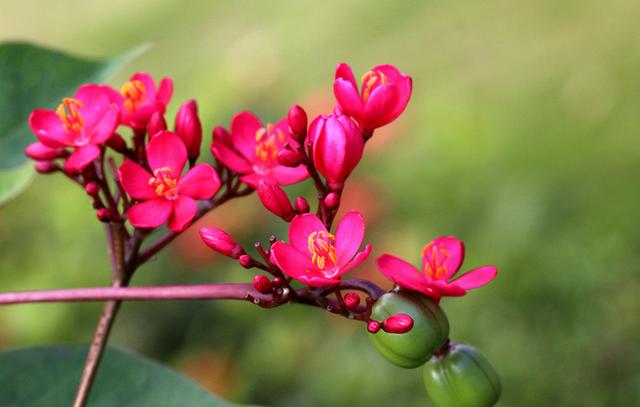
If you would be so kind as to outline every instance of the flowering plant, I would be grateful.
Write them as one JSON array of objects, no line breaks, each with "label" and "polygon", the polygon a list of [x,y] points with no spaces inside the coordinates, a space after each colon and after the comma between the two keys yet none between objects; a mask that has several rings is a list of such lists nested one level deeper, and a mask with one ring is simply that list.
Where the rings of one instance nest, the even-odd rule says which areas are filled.
[{"label": "flowering plant", "polygon": [[[412,78],[390,65],[378,65],[362,76],[360,89],[348,64],[338,64],[333,89],[337,103],[334,110],[309,121],[305,109],[295,104],[283,119],[267,125],[249,111],[234,115],[229,129],[212,125],[211,155],[200,156],[204,130],[209,122],[201,120],[196,100],[187,100],[180,108],[170,129],[164,114],[173,94],[173,81],[167,77],[157,83],[148,73],[137,72],[117,90],[101,83],[82,85],[72,97],[65,97],[55,110],[34,109],[28,123],[37,140],[26,148],[25,155],[36,161],[35,168],[41,174],[60,174],[82,187],[90,198],[98,220],[105,224],[113,272],[111,287],[25,292],[0,293],[0,304],[57,301],[106,301],[80,381],[75,406],[85,405],[120,303],[125,300],[190,299],[241,299],[267,309],[293,303],[311,305],[352,320],[363,321],[378,351],[391,362],[404,367],[430,366],[453,354],[450,349],[467,349],[449,343],[449,322],[439,304],[442,296],[460,296],[491,281],[498,274],[495,266],[483,266],[454,279],[465,253],[462,241],[452,237],[439,237],[424,247],[422,270],[390,254],[380,254],[376,263],[381,273],[396,285],[388,292],[366,279],[344,277],[346,273],[357,273],[358,267],[372,252],[372,244],[365,244],[365,218],[352,207],[333,228],[348,179],[363,157],[366,144],[374,135],[375,130],[396,120],[406,108],[412,93]],[[268,246],[256,242],[254,254],[239,244],[229,233],[213,224],[199,230],[203,242],[211,249],[236,260],[241,267],[257,271],[250,283],[152,287],[129,287],[136,270],[175,239],[196,220],[225,203],[256,192],[266,210],[289,224],[287,241],[270,236]],[[467,384],[478,405],[492,405],[499,396],[495,375],[491,376],[494,391],[484,391],[486,383],[474,373],[470,379],[463,373],[458,380]],[[305,197],[296,197],[293,204],[283,187],[310,179],[316,191],[315,212]],[[436,371],[426,386],[434,401],[456,399],[439,396],[456,388],[443,382]],[[485,371],[492,369],[486,361]]]}]

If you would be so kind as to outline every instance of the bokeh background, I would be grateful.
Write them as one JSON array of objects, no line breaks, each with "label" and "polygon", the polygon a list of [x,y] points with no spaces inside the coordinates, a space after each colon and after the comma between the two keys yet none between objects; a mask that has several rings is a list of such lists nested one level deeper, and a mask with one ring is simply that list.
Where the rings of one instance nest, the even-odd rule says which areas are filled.
[{"label": "bokeh background", "polygon": [[[377,133],[347,187],[344,206],[365,213],[374,258],[387,250],[418,262],[422,245],[437,235],[457,235],[467,243],[467,268],[488,263],[499,265],[499,279],[465,297],[442,301],[452,323],[452,338],[474,344],[494,362],[503,380],[502,406],[640,406],[640,222],[638,177],[640,173],[640,45],[637,19],[640,3],[626,0],[504,1],[261,1],[55,1],[0,1],[0,40],[25,39],[91,57],[115,55],[147,41],[154,45],[110,82],[118,86],[136,69],[175,79],[175,98],[167,117],[172,118],[180,102],[194,96],[199,102],[206,133],[203,151],[207,151],[213,125],[227,125],[235,112],[246,108],[275,123],[295,101],[315,114],[332,110],[331,84],[335,63],[349,61],[358,76],[377,63],[392,63],[414,77],[414,93],[407,111],[397,122]],[[299,305],[266,311],[241,302],[135,302],[124,306],[110,342],[157,359],[194,378],[205,387],[234,402],[284,406],[429,406],[419,370],[403,370],[386,363],[368,343],[363,325]],[[107,285],[110,273],[101,228],[84,193],[59,176],[38,176],[27,192],[0,210],[0,288],[16,290]],[[0,348],[91,340],[100,304],[20,305],[0,309]],[[135,284],[167,284],[250,280],[253,274],[208,251],[198,240],[195,227],[138,273]],[[286,224],[267,215],[254,196],[235,202],[199,223],[227,228],[246,243],[286,234]],[[381,281],[371,260],[351,274]],[[292,196],[311,193],[308,184],[288,189]]]}]

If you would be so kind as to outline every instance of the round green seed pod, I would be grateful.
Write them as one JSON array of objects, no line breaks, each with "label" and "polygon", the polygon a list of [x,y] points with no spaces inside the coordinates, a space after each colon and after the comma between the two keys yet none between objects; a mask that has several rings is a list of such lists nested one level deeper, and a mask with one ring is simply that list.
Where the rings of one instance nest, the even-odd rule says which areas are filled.
[{"label": "round green seed pod", "polygon": [[414,327],[409,331],[402,334],[397,334],[380,331],[374,334],[369,333],[369,338],[380,354],[393,364],[405,368],[415,368],[424,364],[432,355],[438,349],[445,343],[449,334],[449,322],[444,312],[431,298],[416,293],[404,291],[386,293],[377,300],[373,307],[371,316],[373,320],[382,321],[392,315],[403,313],[408,314],[414,321]]},{"label": "round green seed pod", "polygon": [[449,345],[449,349],[443,354],[434,355],[424,368],[424,380],[427,392],[435,404],[440,407],[489,407],[495,405],[500,396],[501,390],[500,380],[495,370],[489,361],[474,347],[466,344],[457,343]]}]

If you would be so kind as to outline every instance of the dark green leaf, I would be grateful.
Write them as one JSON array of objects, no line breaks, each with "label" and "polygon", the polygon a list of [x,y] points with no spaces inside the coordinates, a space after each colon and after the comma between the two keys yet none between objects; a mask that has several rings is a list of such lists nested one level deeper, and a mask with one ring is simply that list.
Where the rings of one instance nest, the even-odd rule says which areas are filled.
[{"label": "dark green leaf", "polygon": [[[157,363],[125,351],[109,347],[106,352],[89,401],[89,407],[133,406],[138,407],[209,407],[232,406],[208,393],[194,382],[175,372]],[[0,352],[0,407],[64,407],[72,405],[87,350],[86,346],[59,346],[30,348]]]}]

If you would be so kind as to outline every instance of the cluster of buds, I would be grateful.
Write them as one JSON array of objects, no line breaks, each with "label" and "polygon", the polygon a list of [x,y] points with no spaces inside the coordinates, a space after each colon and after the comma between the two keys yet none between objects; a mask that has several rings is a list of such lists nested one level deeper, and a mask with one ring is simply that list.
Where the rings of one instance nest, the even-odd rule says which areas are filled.
[{"label": "cluster of buds", "polygon": [[[381,273],[396,285],[388,293],[367,280],[341,278],[359,265],[371,254],[372,246],[365,244],[365,219],[357,210],[347,212],[332,231],[347,180],[362,159],[366,144],[374,135],[375,130],[396,120],[408,105],[412,91],[412,78],[390,65],[378,65],[362,76],[359,86],[349,65],[341,64],[336,69],[333,88],[337,103],[332,111],[309,120],[304,108],[295,104],[279,122],[265,124],[251,112],[241,112],[233,116],[229,128],[214,126],[208,158],[215,163],[200,162],[203,126],[195,100],[186,101],[177,112],[173,129],[168,128],[165,111],[173,92],[173,82],[166,77],[157,84],[149,74],[137,73],[118,90],[105,85],[83,85],[72,98],[65,98],[56,110],[36,109],[30,117],[30,125],[39,141],[26,148],[26,154],[37,161],[36,168],[41,173],[61,172],[85,188],[101,221],[122,226],[128,269],[133,270],[203,214],[227,200],[255,192],[267,210],[289,224],[287,241],[270,237],[268,247],[256,242],[254,257],[230,235],[218,227],[203,227],[199,233],[205,244],[217,252],[236,260],[243,268],[259,270],[245,299],[266,308],[296,302],[318,306],[347,318],[364,321],[376,347],[389,361],[404,367],[416,367],[448,350],[449,322],[438,304],[442,296],[460,296],[491,281],[498,271],[492,266],[483,266],[456,277],[464,255],[463,243],[454,237],[440,237],[425,246],[421,270],[391,254],[381,254],[376,263]],[[315,213],[303,196],[290,199],[283,187],[300,182],[310,178],[318,195]],[[166,225],[171,232],[141,253],[142,241],[151,230]],[[130,129],[130,138],[121,137],[123,127]]]}]

